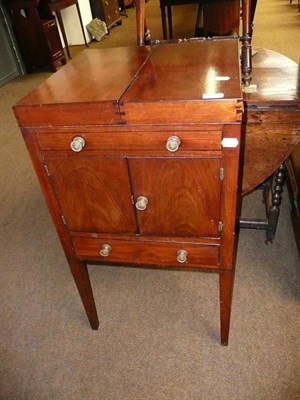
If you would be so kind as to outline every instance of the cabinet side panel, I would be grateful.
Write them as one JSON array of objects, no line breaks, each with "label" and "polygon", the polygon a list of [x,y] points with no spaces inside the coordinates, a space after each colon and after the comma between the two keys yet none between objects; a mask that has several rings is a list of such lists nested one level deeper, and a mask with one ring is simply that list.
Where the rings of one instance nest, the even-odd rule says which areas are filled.
[{"label": "cabinet side panel", "polygon": [[65,253],[68,258],[74,258],[75,256],[72,243],[70,239],[69,235],[64,224],[62,220],[62,213],[59,205],[50,182],[49,177],[46,172],[43,157],[40,151],[37,143],[36,138],[32,131],[28,129],[23,128],[21,131],[31,158],[36,173],[44,196],[55,226]]},{"label": "cabinet side panel", "polygon": [[237,124],[238,125],[229,125],[224,127],[224,138],[234,138],[238,139],[238,146],[234,148],[223,148],[223,159],[224,177],[222,186],[221,215],[221,219],[223,224],[223,228],[221,238],[221,250],[220,257],[221,269],[230,269],[234,268],[236,249],[236,223],[237,203],[239,190],[238,186],[239,170],[240,138],[240,134],[241,126]]}]

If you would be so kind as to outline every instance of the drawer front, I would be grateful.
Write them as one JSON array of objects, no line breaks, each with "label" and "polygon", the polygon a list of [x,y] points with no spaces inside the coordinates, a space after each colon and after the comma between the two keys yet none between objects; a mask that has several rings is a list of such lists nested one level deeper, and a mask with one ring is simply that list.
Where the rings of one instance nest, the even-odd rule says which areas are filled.
[{"label": "drawer front", "polygon": [[118,4],[117,0],[102,0],[103,8],[106,14],[110,12],[112,12],[112,10],[118,10]]},{"label": "drawer front", "polygon": [[159,152],[164,155],[180,155],[186,152],[192,152],[214,150],[221,150],[221,146],[222,134],[221,130],[211,131],[175,131],[133,132],[122,132],[118,131],[114,132],[87,132],[83,130],[76,133],[72,132],[39,133],[36,135],[41,150],[46,151],[68,151],[72,154],[71,145],[75,138],[80,136],[84,141],[84,146],[82,149],[82,153],[90,151],[101,151],[101,153],[108,153],[121,151],[129,154],[137,152],[149,153],[154,152]]},{"label": "drawer front", "polygon": [[105,17],[106,22],[107,26],[109,26],[115,23],[119,18],[119,12],[116,10],[109,10],[111,11],[107,13]]},{"label": "drawer front", "polygon": [[118,20],[120,15],[119,14],[118,4],[117,1],[113,0],[103,0],[103,6],[105,17],[105,21],[107,25],[108,26],[109,26]]},{"label": "drawer front", "polygon": [[114,9],[111,9],[107,12],[105,12],[105,18],[107,26],[110,26],[119,20],[119,11],[117,9],[113,8]]},{"label": "drawer front", "polygon": [[55,62],[63,58],[64,56],[62,46],[59,35],[58,30],[55,19],[52,20],[44,21],[43,26],[47,41],[53,61]]},{"label": "drawer front", "polygon": [[47,20],[43,22],[43,27],[45,31],[54,27],[56,27],[56,20],[54,19],[50,20]]},{"label": "drawer front", "polygon": [[165,241],[161,242],[148,240],[122,240],[107,238],[96,239],[92,238],[77,237],[73,237],[73,244],[77,255],[80,259],[87,260],[96,260],[111,263],[117,263],[141,265],[175,266],[180,267],[187,267],[209,269],[219,269],[219,246],[215,245],[167,242]]}]

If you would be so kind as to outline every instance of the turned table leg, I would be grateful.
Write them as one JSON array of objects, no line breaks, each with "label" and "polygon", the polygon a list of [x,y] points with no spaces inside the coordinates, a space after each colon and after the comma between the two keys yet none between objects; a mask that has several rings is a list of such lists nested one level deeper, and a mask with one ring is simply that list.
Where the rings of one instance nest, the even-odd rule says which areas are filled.
[{"label": "turned table leg", "polygon": [[[267,179],[261,187],[263,188],[263,201],[265,204],[266,218],[262,219],[252,218],[247,218],[241,217],[238,219],[239,227],[249,229],[260,229],[266,231],[266,238],[265,243],[267,244],[271,243],[275,237],[280,211],[280,207],[282,199],[282,194],[285,182],[286,176],[285,171],[285,167],[282,163],[274,175]],[[275,183],[273,188],[274,181]]]},{"label": "turned table leg", "polygon": [[81,298],[88,318],[92,329],[97,330],[99,326],[99,322],[96,308],[95,304],[91,285],[87,268],[86,264],[80,261],[73,259],[69,259],[68,262],[74,279]]},{"label": "turned table leg", "polygon": [[267,211],[268,223],[268,227],[266,230],[266,243],[272,243],[275,236],[278,220],[279,218],[280,208],[282,197],[283,188],[285,183],[285,168],[283,163],[278,169],[274,177],[275,184],[272,192],[271,193],[271,200],[269,205],[266,198]]}]

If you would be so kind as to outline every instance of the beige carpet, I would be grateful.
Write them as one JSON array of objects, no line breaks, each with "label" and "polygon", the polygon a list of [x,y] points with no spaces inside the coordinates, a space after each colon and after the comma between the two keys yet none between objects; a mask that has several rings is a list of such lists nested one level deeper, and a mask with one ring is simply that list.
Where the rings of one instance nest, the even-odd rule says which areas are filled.
[{"label": "beige carpet", "polygon": [[[0,400],[300,400],[300,394],[300,266],[290,219],[287,196],[284,197],[276,239],[272,245],[264,245],[264,232],[243,230],[240,235],[229,347],[222,347],[219,342],[218,276],[213,274],[143,269],[90,266],[90,273],[100,320],[99,332],[91,331],[89,325],[47,210],[24,144],[10,108],[22,96],[47,77],[50,73],[39,73],[10,82],[0,89],[1,107],[0,114],[1,132],[1,189],[0,193],[1,215],[0,243],[1,247],[0,326]],[[283,45],[278,49],[295,60],[298,56],[298,38],[293,33],[293,21],[300,21],[295,4],[289,5],[287,0],[262,0],[258,9],[256,34],[255,42],[276,50],[279,36]],[[90,46],[124,45],[125,41],[135,40],[133,11],[129,9],[129,19],[124,19],[122,27],[115,27],[104,41]],[[256,192],[244,200],[244,215],[259,215],[263,212],[260,192]],[[280,9],[284,19],[285,27],[275,24],[276,29],[271,28],[275,17],[266,14],[266,10]],[[272,34],[266,41],[260,37],[267,16]],[[160,29],[159,11],[154,0],[150,0],[147,7],[156,10],[156,24],[153,31]],[[186,14],[179,10],[178,19]]]}]

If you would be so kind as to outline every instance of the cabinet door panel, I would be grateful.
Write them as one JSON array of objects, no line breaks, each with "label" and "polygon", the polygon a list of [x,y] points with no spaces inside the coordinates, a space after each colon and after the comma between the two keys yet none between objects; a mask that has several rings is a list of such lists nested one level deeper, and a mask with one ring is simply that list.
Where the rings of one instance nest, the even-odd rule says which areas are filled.
[{"label": "cabinet door panel", "polygon": [[221,185],[220,178],[221,158],[212,159],[164,158],[133,158],[129,160],[135,203],[140,196],[146,197],[148,201],[145,211],[137,210],[139,226],[141,234],[158,235],[196,236],[215,237],[219,236],[218,224],[220,220],[220,205]]},{"label": "cabinet door panel", "polygon": [[87,157],[79,156],[66,158],[60,157],[48,157],[46,161],[52,183],[68,228],[73,231],[108,232],[119,232],[136,233],[136,222],[131,197],[130,184],[127,169],[126,160],[121,158],[113,158]]}]

